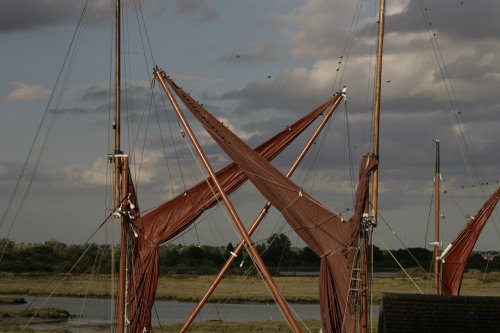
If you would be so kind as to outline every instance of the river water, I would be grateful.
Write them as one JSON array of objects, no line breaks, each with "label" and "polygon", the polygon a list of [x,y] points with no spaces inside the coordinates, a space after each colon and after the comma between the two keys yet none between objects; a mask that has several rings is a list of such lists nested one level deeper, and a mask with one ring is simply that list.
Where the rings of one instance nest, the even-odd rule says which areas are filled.
[{"label": "river water", "polygon": [[[56,307],[64,309],[74,316],[67,322],[29,326],[35,330],[56,328],[70,324],[103,324],[110,323],[112,305],[110,299],[98,298],[50,297],[52,298],[25,295],[26,304],[16,305],[0,305],[0,310],[48,307]],[[201,322],[217,320],[237,322],[263,321],[270,320],[281,321],[285,320],[276,304],[248,304],[216,303],[206,303],[194,322]],[[153,309],[153,325],[177,323],[184,322],[196,304],[189,302],[165,301],[157,300]],[[300,320],[313,319],[320,320],[320,304],[289,304],[296,318]],[[379,306],[374,306],[373,315],[378,316]]]},{"label": "river water", "polygon": [[[75,322],[81,321],[87,323],[108,323],[111,316],[111,303],[109,299],[92,298],[54,297],[49,298],[43,297],[38,297],[26,295],[24,297],[28,304],[16,305],[5,305],[0,307],[0,309],[23,309],[29,306],[34,308],[47,307],[54,307],[63,308],[71,314],[77,316],[70,321]],[[274,303],[266,304],[253,304],[207,303],[197,317],[195,322],[202,322],[210,320],[219,320],[240,322],[272,320],[282,321],[284,318],[278,308]],[[153,323],[155,326],[159,322],[163,324],[182,322],[186,319],[195,306],[195,303],[157,300],[153,309]],[[320,319],[319,304],[289,304],[292,309],[300,319]]]}]

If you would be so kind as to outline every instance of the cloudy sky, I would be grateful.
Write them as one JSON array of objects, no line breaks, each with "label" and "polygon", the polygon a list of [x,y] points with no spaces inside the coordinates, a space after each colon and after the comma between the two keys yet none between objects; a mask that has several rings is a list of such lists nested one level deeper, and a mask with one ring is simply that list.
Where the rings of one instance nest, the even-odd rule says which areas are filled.
[{"label": "cloudy sky", "polygon": [[[308,162],[293,178],[331,208],[348,216],[352,203],[351,177],[356,178],[361,156],[370,150],[373,69],[377,15],[373,1],[282,0],[268,1],[145,0],[138,2],[124,1],[124,103],[123,149],[134,157],[134,172],[143,209],[151,208],[199,180],[200,174],[176,122],[157,89],[151,94],[151,66],[157,64],[253,147],[321,103],[344,85],[348,87],[348,102],[339,109],[327,133],[318,142]],[[106,156],[109,152],[110,87],[112,43],[112,6],[109,1],[20,0],[0,3],[0,42],[2,46],[0,86],[0,185],[0,209],[3,215],[0,236],[26,242],[41,242],[52,238],[69,243],[83,243],[106,217],[110,205]],[[466,222],[464,215],[475,212],[487,196],[499,187],[500,118],[498,92],[500,80],[500,22],[497,18],[500,3],[486,0],[398,1],[388,1],[383,75],[381,129],[380,224],[374,242],[381,247],[399,248],[403,246],[385,226],[386,221],[407,246],[424,246],[433,236],[427,232],[434,173],[434,137],[441,140],[441,166],[447,194],[443,194],[443,243],[448,243]],[[239,239],[219,208],[176,242],[223,244]],[[248,185],[232,197],[244,221],[249,224],[264,200]],[[498,249],[500,225],[497,212],[477,246],[477,250]],[[262,241],[272,232],[290,232],[276,213],[271,215],[255,238]],[[220,167],[228,161],[202,131],[199,138],[215,166]],[[285,172],[309,133],[273,163]]]}]

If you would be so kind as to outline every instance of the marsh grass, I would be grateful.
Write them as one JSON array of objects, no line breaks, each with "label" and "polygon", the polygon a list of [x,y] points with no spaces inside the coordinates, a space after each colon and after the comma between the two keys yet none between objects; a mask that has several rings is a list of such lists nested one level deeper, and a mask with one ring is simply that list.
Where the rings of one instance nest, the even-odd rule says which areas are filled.
[{"label": "marsh grass", "polygon": [[0,318],[38,318],[56,320],[64,320],[70,317],[69,312],[63,309],[59,308],[29,308],[31,309],[15,310],[0,310]]},{"label": "marsh grass", "polygon": [[[0,310],[0,332],[35,332],[29,325],[65,322],[70,316],[69,312],[60,308],[29,308],[31,309],[15,310]],[[65,331],[57,328],[56,332],[63,332]]]},{"label": "marsh grass", "polygon": [[15,304],[22,304],[26,303],[25,299],[23,297],[6,295],[0,295],[0,305]]},{"label": "marsh grass", "polygon": [[[216,289],[210,300],[213,301],[224,301],[232,303],[239,303],[246,302],[259,303],[272,301],[272,298],[264,282],[259,278],[255,277],[227,276]],[[157,293],[157,299],[173,299],[183,301],[197,301],[207,288],[213,279],[213,276],[179,276],[175,277],[170,276],[166,277],[160,277]],[[273,279],[287,301],[293,303],[317,303],[319,299],[319,291],[317,278],[305,277],[277,277]]]},{"label": "marsh grass", "polygon": [[[76,297],[110,297],[110,276],[104,275],[93,276],[89,275],[73,275],[66,277],[62,275],[38,274],[20,274],[0,273],[0,294],[17,295],[27,294],[34,295],[46,295]],[[259,277],[227,276],[216,289],[209,301],[214,302],[245,303],[260,303],[273,301],[264,283]],[[207,288],[214,277],[210,276],[175,275],[173,276],[161,276],[159,280],[156,298],[163,300],[197,301]],[[319,296],[318,277],[294,277],[277,277],[273,280],[289,303],[319,303]],[[500,296],[500,273],[493,272],[485,275],[473,273],[467,275],[464,279],[461,294],[465,295],[494,296]],[[420,293],[408,278],[375,278],[373,282],[373,295],[375,304],[379,302],[384,292]],[[418,277],[413,279],[424,293],[432,292],[432,280]]]}]

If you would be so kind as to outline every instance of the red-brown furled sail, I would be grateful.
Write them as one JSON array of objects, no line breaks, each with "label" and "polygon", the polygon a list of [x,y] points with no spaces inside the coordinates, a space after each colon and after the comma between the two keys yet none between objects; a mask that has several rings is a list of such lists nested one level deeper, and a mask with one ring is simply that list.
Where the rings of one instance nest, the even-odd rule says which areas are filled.
[{"label": "red-brown furled sail", "polygon": [[459,295],[465,268],[467,262],[481,231],[487,222],[500,198],[500,186],[494,194],[486,201],[476,214],[470,220],[458,235],[451,243],[449,249],[447,249],[443,255],[442,282],[442,290],[445,295]]},{"label": "red-brown furled sail", "polygon": [[[356,208],[357,215],[347,222],[339,215],[331,211],[304,191],[248,146],[179,87],[169,77],[163,77],[195,117],[232,160],[241,168],[248,178],[273,206],[280,210],[288,223],[310,248],[322,258],[322,272],[325,277],[320,286],[320,293],[325,304],[322,306],[323,322],[327,321],[331,327],[323,327],[329,332],[350,332],[354,330],[354,313],[348,306],[350,280],[356,241],[359,230],[359,222],[366,200],[368,181],[362,180],[363,184],[357,192],[361,202]],[[365,164],[368,171],[362,170],[363,177],[369,174],[378,163],[373,157],[367,157]]]},{"label": "red-brown furled sail", "polygon": [[[132,270],[129,287],[129,294],[128,319],[130,323],[129,329],[134,332],[142,332],[145,327],[148,331],[151,324],[151,311],[156,291],[158,275],[158,246],[174,237],[191,225],[205,210],[216,204],[219,199],[212,191],[213,183],[210,179],[201,182],[189,190],[155,209],[134,222],[133,230],[137,236],[133,238],[133,249]],[[339,96],[335,96],[278,134],[255,149],[256,154],[267,160],[272,160],[330,106],[334,103]],[[233,192],[246,181],[247,177],[234,162],[217,173],[217,177],[227,194]]]}]

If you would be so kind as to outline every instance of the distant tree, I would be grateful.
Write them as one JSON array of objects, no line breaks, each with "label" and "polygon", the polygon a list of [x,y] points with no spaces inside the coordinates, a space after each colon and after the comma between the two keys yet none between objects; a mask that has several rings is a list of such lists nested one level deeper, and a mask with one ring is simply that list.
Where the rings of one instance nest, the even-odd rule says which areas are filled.
[{"label": "distant tree", "polygon": [[308,247],[306,246],[299,252],[298,259],[299,265],[304,267],[319,268],[320,258],[317,254]]},{"label": "distant tree", "polygon": [[392,252],[402,266],[407,267],[413,267],[417,265],[420,265],[424,267],[428,267],[432,261],[432,252],[424,248],[419,247],[417,248],[400,249]]},{"label": "distant tree", "polygon": [[373,246],[373,259],[374,261],[378,261],[383,259],[383,254],[381,250],[377,246]]},{"label": "distant tree", "polygon": [[185,251],[187,258],[191,264],[197,264],[201,263],[204,256],[204,254],[202,248],[198,246],[193,245],[188,247]]},{"label": "distant tree", "polygon": [[267,239],[266,244],[267,245],[263,258],[265,262],[268,266],[277,267],[282,264],[284,260],[289,260],[291,253],[291,243],[288,237],[284,234],[273,234]]},{"label": "distant tree", "polygon": [[45,245],[51,248],[53,254],[59,257],[63,257],[66,249],[67,247],[67,245],[63,243],[53,239],[50,240],[45,242]]},{"label": "distant tree", "polygon": [[15,246],[15,242],[10,240],[7,238],[3,238],[1,239],[0,240],[0,254],[4,253],[2,254],[5,256],[9,256],[13,254],[13,251]]},{"label": "distant tree", "polygon": [[486,261],[483,257],[481,253],[475,252],[477,253],[472,253],[468,260],[466,265],[466,269],[479,269],[479,270],[483,269],[486,265]]}]

